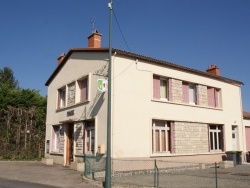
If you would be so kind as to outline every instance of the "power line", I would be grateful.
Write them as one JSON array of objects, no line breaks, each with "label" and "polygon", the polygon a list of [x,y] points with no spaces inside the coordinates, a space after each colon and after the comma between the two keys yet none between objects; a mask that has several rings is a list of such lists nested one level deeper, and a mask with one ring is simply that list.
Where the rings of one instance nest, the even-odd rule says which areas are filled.
[{"label": "power line", "polygon": [[127,43],[122,31],[116,16],[114,9],[113,8],[113,13],[114,17],[119,29],[125,43],[129,51],[130,52],[131,52],[130,47],[129,49],[128,43]]}]

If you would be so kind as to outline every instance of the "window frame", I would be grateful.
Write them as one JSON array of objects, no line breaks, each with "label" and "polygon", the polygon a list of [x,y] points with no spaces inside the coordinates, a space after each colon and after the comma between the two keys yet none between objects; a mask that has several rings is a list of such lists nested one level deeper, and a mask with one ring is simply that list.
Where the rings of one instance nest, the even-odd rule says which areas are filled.
[{"label": "window frame", "polygon": [[62,87],[58,89],[58,93],[57,97],[58,95],[58,100],[57,109],[60,109],[65,108],[67,103],[66,102],[66,86]]},{"label": "window frame", "polygon": [[[153,75],[153,99],[165,101],[171,101],[171,93],[170,78],[167,77],[154,74]],[[165,86],[161,84],[164,82],[165,82]],[[165,94],[163,96],[162,93],[164,91]],[[166,88],[163,91],[162,89],[164,87]]]},{"label": "window frame", "polygon": [[[159,120],[153,120],[152,125],[152,152],[153,154],[166,153],[170,153],[171,151],[171,126],[169,121]],[[158,130],[159,134],[158,141],[156,140],[157,138],[156,133]],[[157,123],[160,124],[164,123],[164,126],[156,125]],[[157,142],[159,142],[159,151],[157,148]],[[163,134],[165,134],[163,139],[162,133]],[[164,139],[165,137],[165,141],[163,141]],[[162,132],[163,130],[164,132],[164,133]],[[165,143],[162,143],[163,142]]]},{"label": "window frame", "polygon": [[[79,102],[85,102],[89,100],[89,76],[87,76],[82,78],[78,80],[77,80],[79,91],[79,95],[78,99],[79,97]],[[86,86],[85,87],[86,91],[85,95],[87,96],[83,97],[82,89],[84,88],[82,88],[83,86],[82,87],[83,82],[86,82]]]},{"label": "window frame", "polygon": [[94,121],[86,121],[85,123],[84,136],[85,134],[84,141],[84,153],[87,154],[95,154],[96,140],[95,141],[96,137],[96,132],[95,128]]},{"label": "window frame", "polygon": [[53,125],[52,128],[53,129],[52,134],[53,134],[52,137],[52,146],[51,151],[57,153],[61,152],[60,151],[60,140],[61,142],[60,137],[60,127],[61,129],[60,125]]},{"label": "window frame", "polygon": [[[210,125],[209,126],[209,148],[211,152],[220,152],[224,151],[224,132],[223,125],[216,125],[212,124]],[[211,128],[211,127],[215,127],[216,128]]]}]

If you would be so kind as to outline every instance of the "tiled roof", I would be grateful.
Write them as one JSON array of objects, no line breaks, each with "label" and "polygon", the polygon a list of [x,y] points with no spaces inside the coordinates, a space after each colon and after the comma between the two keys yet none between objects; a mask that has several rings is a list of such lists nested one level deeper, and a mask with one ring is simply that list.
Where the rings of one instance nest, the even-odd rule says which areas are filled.
[{"label": "tiled roof", "polygon": [[243,112],[243,119],[250,119],[250,112]]},{"label": "tiled roof", "polygon": [[[187,72],[198,75],[202,75],[202,76],[211,78],[228,83],[235,85],[243,85],[243,83],[239,81],[231,79],[201,71],[190,68],[175,64],[170,62],[157,59],[146,56],[117,49],[112,49],[112,54],[116,53],[116,55],[123,56],[136,59],[145,61],[163,66],[169,67],[177,70],[181,70]],[[47,86],[48,86],[66,62],[73,52],[107,52],[110,50],[107,48],[71,48],[63,60],[60,65],[57,66],[57,67],[52,74],[45,84]]]}]

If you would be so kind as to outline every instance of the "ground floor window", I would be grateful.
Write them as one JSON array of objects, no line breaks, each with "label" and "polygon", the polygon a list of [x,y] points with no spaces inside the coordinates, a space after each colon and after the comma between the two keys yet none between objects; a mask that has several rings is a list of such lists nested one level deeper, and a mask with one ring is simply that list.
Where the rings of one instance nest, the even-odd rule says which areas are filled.
[{"label": "ground floor window", "polygon": [[152,151],[153,153],[162,152],[167,152],[171,150],[171,145],[170,122],[166,121],[158,120],[153,120],[152,127]]},{"label": "ground floor window", "polygon": [[53,125],[55,126],[51,126],[53,127],[52,136],[52,152],[59,152],[60,150],[60,125]]},{"label": "ground floor window", "polygon": [[95,128],[94,121],[87,121],[85,125],[86,125],[85,128],[85,150],[84,148],[85,153],[90,153],[94,154],[95,152]]},{"label": "ground floor window", "polygon": [[224,150],[223,145],[224,145],[223,140],[223,126],[221,125],[209,125],[209,133],[210,147],[210,151],[214,151],[214,152],[218,151],[222,151]]}]

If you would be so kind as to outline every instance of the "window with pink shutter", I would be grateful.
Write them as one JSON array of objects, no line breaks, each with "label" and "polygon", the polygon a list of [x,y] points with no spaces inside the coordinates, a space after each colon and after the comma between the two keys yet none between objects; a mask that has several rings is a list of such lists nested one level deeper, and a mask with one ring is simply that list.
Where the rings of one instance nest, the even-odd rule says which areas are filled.
[{"label": "window with pink shutter", "polygon": [[88,100],[88,79],[86,78],[84,79],[79,82],[80,90],[80,101],[82,102]]},{"label": "window with pink shutter", "polygon": [[153,78],[153,98],[156,99],[160,99],[160,76],[158,76],[154,75]]}]

